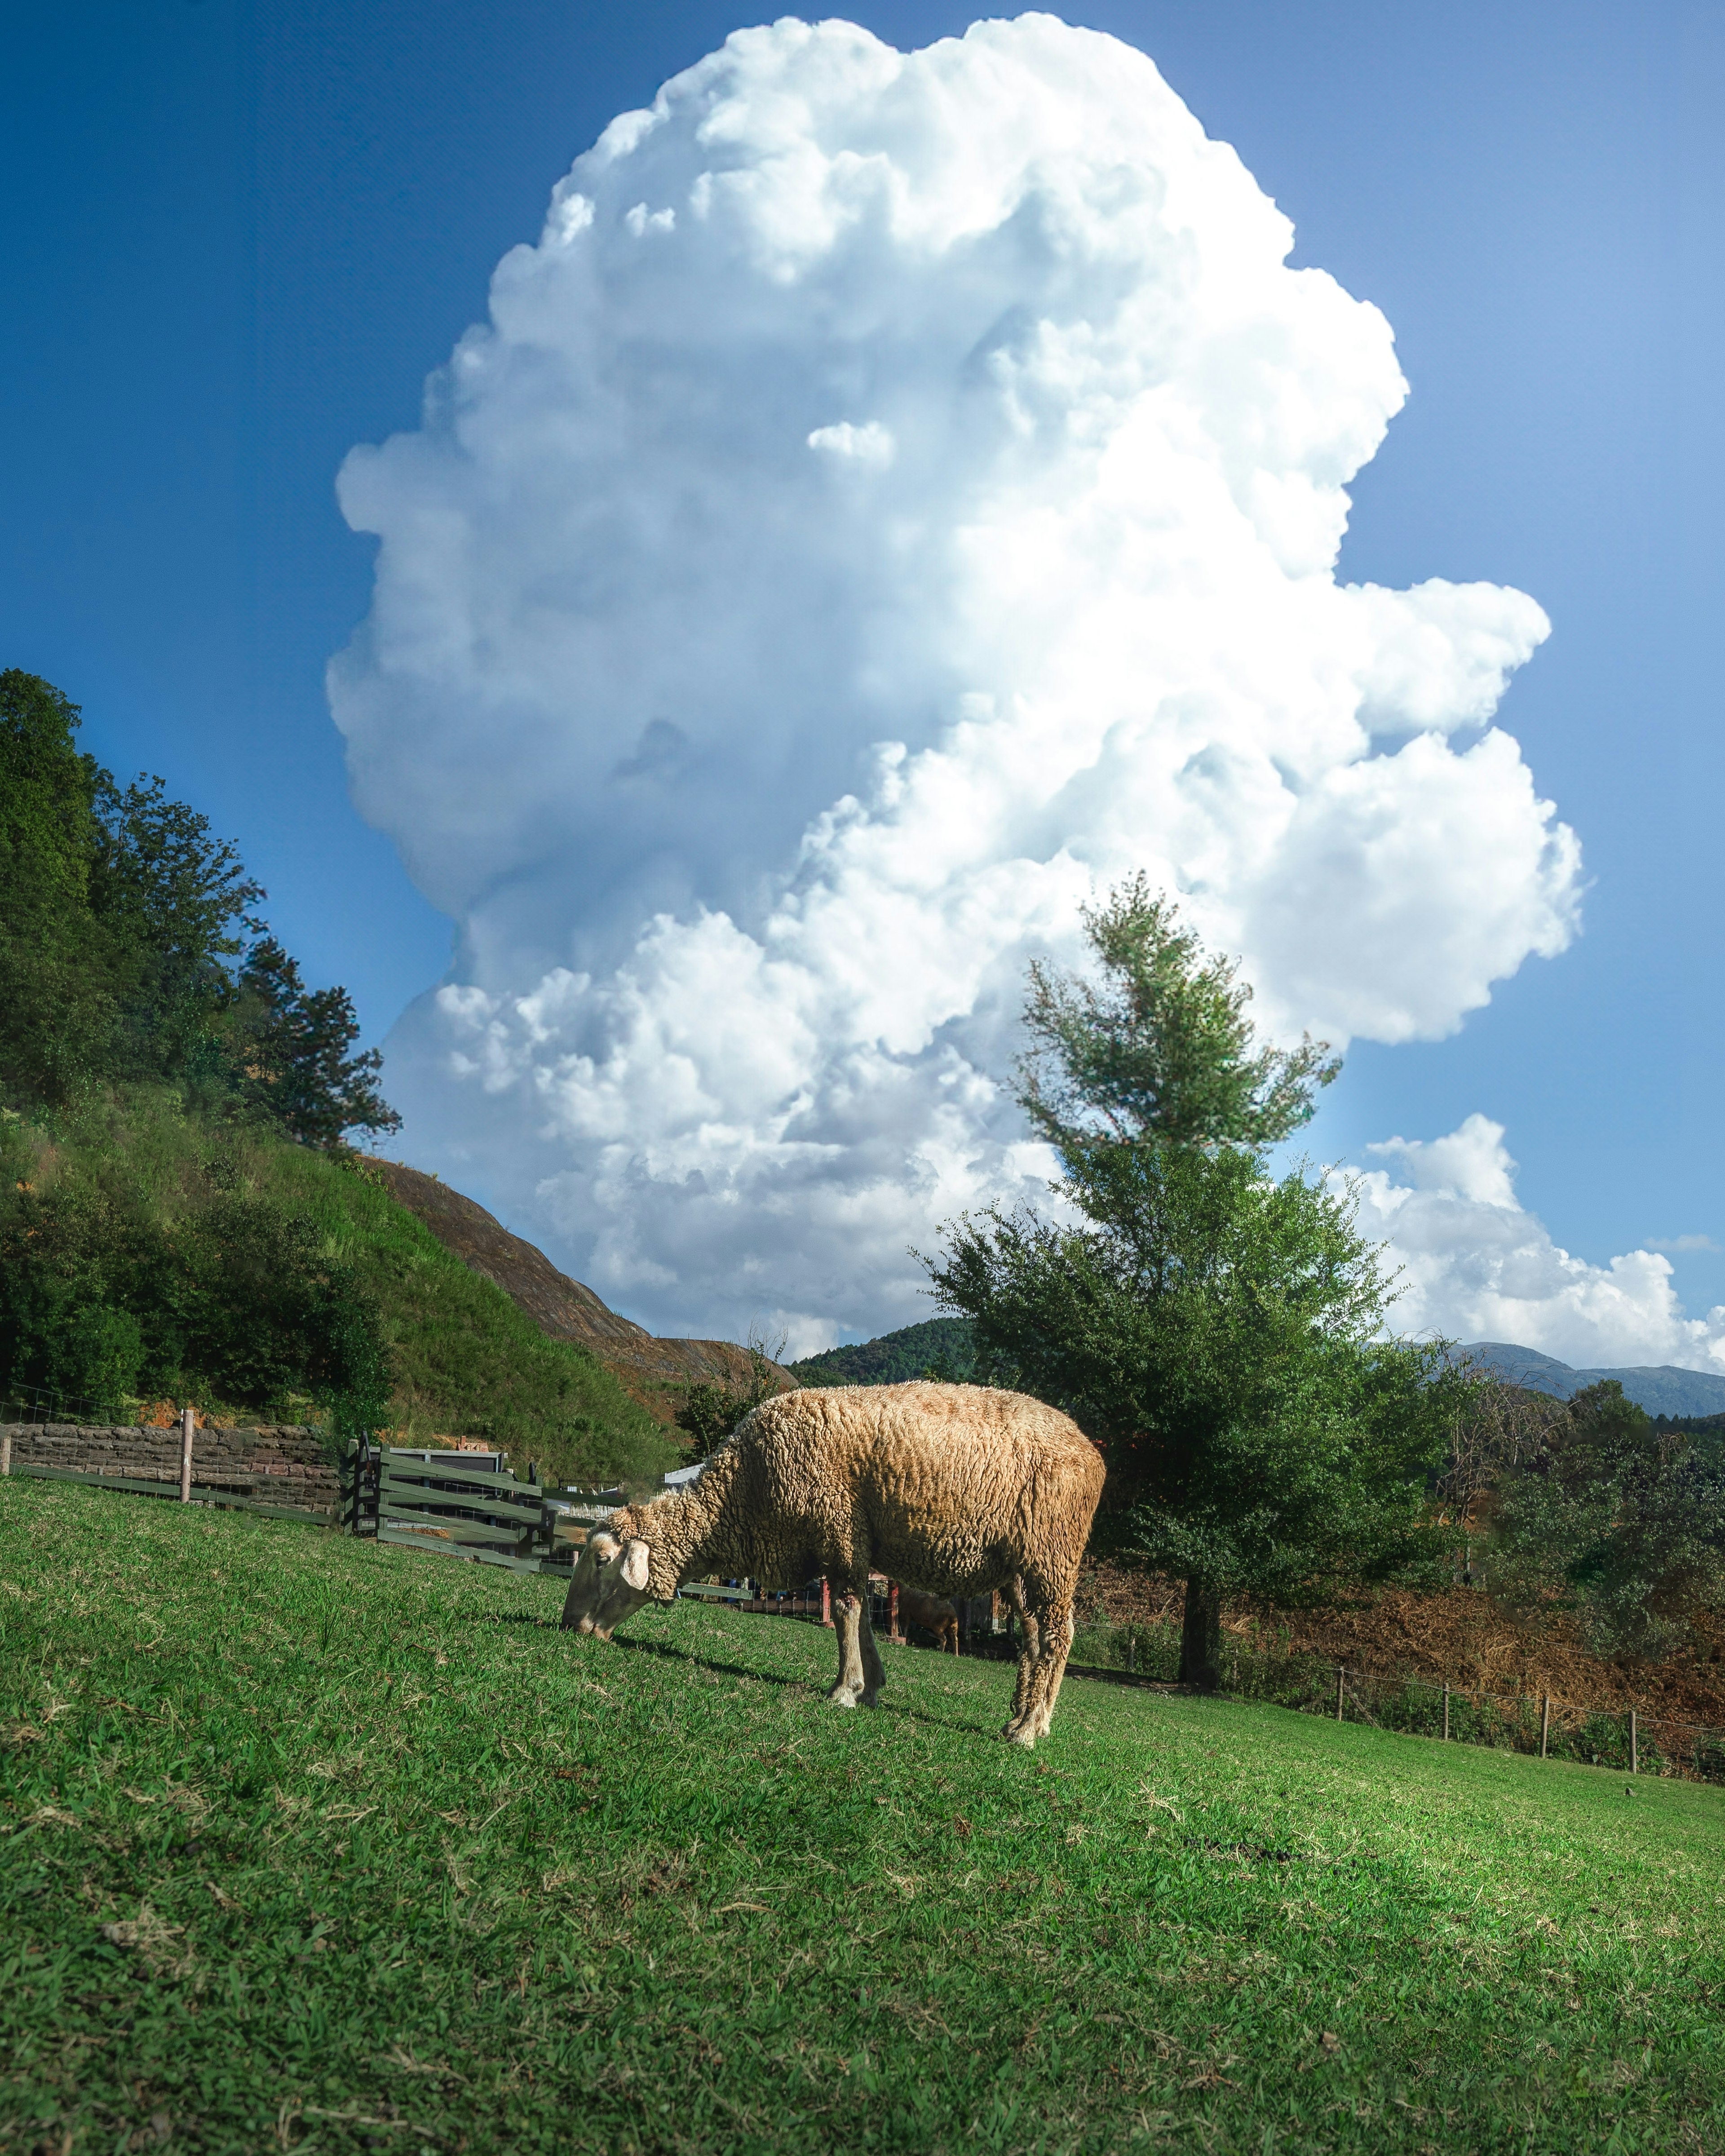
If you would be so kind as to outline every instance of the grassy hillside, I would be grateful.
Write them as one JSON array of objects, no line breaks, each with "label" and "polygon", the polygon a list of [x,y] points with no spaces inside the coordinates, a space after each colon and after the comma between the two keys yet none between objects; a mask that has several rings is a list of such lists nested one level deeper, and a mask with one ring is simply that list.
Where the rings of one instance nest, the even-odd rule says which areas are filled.
[{"label": "grassy hillside", "polygon": [[840,1714],[821,1703],[833,1644],[817,1627],[677,1606],[611,1646],[558,1634],[555,1581],[492,1573],[278,1523],[14,1480],[0,1490],[0,2147],[275,2148],[704,2152],[1275,2152],[1701,2150],[1725,2141],[1717,1851],[1725,1804],[1713,1790],[1455,1748],[1283,1713],[1068,1681],[1051,1740],[1029,1758],[993,1741],[1006,1706],[1004,1669],[896,1650],[880,1712]]},{"label": "grassy hillside", "polygon": [[922,1378],[932,1368],[954,1383],[969,1379],[975,1361],[970,1321],[964,1318],[937,1318],[920,1322],[863,1343],[832,1349],[788,1366],[804,1385],[888,1384]]},{"label": "grassy hillside", "polygon": [[[379,1310],[396,1373],[393,1416],[408,1443],[460,1433],[490,1438],[559,1476],[576,1480],[654,1476],[680,1457],[678,1446],[588,1350],[547,1338],[500,1288],[470,1270],[362,1168],[259,1131],[208,1126],[185,1116],[171,1092],[66,1115],[31,1133],[32,1178],[39,1194],[77,1201],[80,1218],[144,1219],[168,1236],[209,1204],[213,1184],[228,1196],[262,1198],[311,1227],[326,1259],[346,1266]],[[201,1404],[234,1407],[194,1389]]]}]

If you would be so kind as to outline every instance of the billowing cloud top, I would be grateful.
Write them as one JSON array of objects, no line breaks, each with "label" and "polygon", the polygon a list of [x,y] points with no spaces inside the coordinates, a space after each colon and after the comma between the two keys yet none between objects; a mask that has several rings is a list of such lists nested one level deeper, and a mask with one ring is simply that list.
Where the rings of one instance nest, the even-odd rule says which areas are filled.
[{"label": "billowing cloud top", "polygon": [[1047,16],[1025,16],[903,55],[843,22],[746,30],[608,129],[555,191],[543,236],[499,264],[490,312],[433,382],[421,430],[347,459],[340,496],[351,523],[382,538],[372,613],[330,678],[361,803],[465,931],[454,979],[401,1029],[391,1070],[414,1138],[544,1224],[594,1284],[665,1329],[785,1322],[799,1345],[921,1315],[904,1247],[966,1203],[1015,1193],[1045,1165],[999,1089],[1027,954],[1071,955],[1080,901],[1139,865],[1176,892],[1212,942],[1244,953],[1270,1024],[1391,1041],[1447,1032],[1529,954],[1558,952],[1574,929],[1578,851],[1492,716],[1507,677],[1547,633],[1539,607],[1513,590],[1435,581],[1402,593],[1335,581],[1349,482],[1405,395],[1385,320],[1319,270],[1287,268],[1292,228],[1228,146],[1211,141],[1142,54]]}]

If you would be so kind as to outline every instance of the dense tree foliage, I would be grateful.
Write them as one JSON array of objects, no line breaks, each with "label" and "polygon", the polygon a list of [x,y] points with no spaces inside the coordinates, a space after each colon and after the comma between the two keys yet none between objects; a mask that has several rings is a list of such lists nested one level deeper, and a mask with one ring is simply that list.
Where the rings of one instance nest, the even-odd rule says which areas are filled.
[{"label": "dense tree foliage", "polygon": [[79,711],[62,693],[35,677],[13,669],[0,674],[0,1088],[15,1099],[61,1098],[102,1060],[114,1036],[116,1013],[114,973],[106,937],[92,907],[90,886],[95,851],[97,766],[74,747]]},{"label": "dense tree foliage", "polygon": [[[15,669],[0,675],[0,1086],[11,1165],[0,1199],[0,1389],[61,1397],[81,1412],[118,1412],[127,1399],[193,1391],[248,1409],[321,1396],[362,1420],[388,1404],[389,1369],[374,1311],[306,1221],[234,1182],[223,1165],[222,1132],[249,1128],[335,1150],[351,1128],[391,1129],[398,1121],[377,1091],[378,1055],[351,1053],[359,1028],[345,990],[307,991],[291,958],[254,913],[264,892],[204,817],[146,774],[123,786],[77,746],[80,709],[49,683]],[[209,1158],[195,1188],[164,1193],[119,1156],[100,1177],[69,1177],[56,1171],[54,1139],[99,1104],[157,1091],[210,1134]]]},{"label": "dense tree foliage", "polygon": [[346,989],[306,990],[295,963],[275,939],[266,937],[252,946],[239,977],[236,1033],[244,1058],[246,1097],[301,1142],[331,1147],[353,1127],[381,1133],[398,1128],[401,1118],[382,1099],[377,1086],[382,1060],[377,1050],[349,1054],[360,1028]]},{"label": "dense tree foliage", "polygon": [[1697,1608],[1717,1605],[1725,1588],[1725,1478],[1716,1448],[1684,1430],[1656,1424],[1612,1380],[1587,1388],[1545,1416],[1536,1437],[1499,1470],[1490,1563],[1493,1588],[1535,1606],[1553,1603],[1578,1609],[1589,1642],[1602,1651],[1648,1655],[1664,1651],[1682,1637]]},{"label": "dense tree foliage", "polygon": [[1035,967],[1026,1019],[1037,1046],[1021,1068],[1021,1100],[1035,1126],[1058,1147],[1066,1173],[1054,1187],[1067,1219],[992,1212],[950,1228],[945,1259],[927,1263],[942,1304],[971,1318],[979,1364],[1071,1411],[1110,1460],[1109,1505],[1143,1558],[1186,1578],[1183,1677],[1200,1685],[1217,1682],[1221,1598],[1230,1590],[1314,1597],[1384,1573],[1430,1543],[1428,1492],[1447,1439],[1449,1370],[1439,1352],[1381,1338],[1389,1293],[1373,1248],[1358,1234],[1351,1198],[1298,1173],[1272,1178],[1262,1148],[1302,1124],[1337,1066],[1309,1040],[1291,1053],[1257,1045],[1232,965],[1213,960],[1140,878],[1085,917],[1101,978],[1075,982]]},{"label": "dense tree foliage", "polygon": [[747,1375],[738,1383],[699,1382],[687,1387],[678,1409],[675,1421],[690,1440],[686,1458],[691,1465],[705,1459],[726,1441],[748,1413],[783,1389],[775,1355],[783,1349],[783,1340],[773,1351],[760,1336],[752,1331],[746,1349],[748,1363]]},{"label": "dense tree foliage", "polygon": [[181,1086],[198,1106],[264,1115],[300,1142],[335,1146],[349,1129],[389,1131],[399,1122],[378,1091],[379,1055],[350,1053],[360,1028],[345,989],[306,990],[295,962],[252,911],[266,894],[198,811],[168,798],[161,778],[143,774],[124,788],[76,746],[80,709],[50,684],[16,670],[0,675],[0,987],[8,1020],[0,1036],[0,1086],[17,1108],[64,1102],[92,1084],[157,1081]]}]

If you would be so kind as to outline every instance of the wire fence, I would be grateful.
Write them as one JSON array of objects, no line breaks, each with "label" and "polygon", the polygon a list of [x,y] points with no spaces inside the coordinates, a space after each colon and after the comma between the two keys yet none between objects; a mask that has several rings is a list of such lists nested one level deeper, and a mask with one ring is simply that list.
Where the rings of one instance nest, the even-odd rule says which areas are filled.
[{"label": "wire fence", "polygon": [[51,1424],[109,1427],[136,1424],[140,1406],[137,1401],[105,1400],[65,1392],[58,1389],[15,1383],[0,1394],[0,1422],[35,1425]]},{"label": "wire fence", "polygon": [[[1598,1766],[1615,1771],[1725,1783],[1725,1728],[1689,1722],[1641,1710],[1577,1706],[1548,1695],[1497,1694],[1407,1676],[1384,1676],[1293,1655],[1263,1655],[1224,1637],[1221,1661],[1222,1688],[1230,1696],[1405,1733]],[[1091,1621],[1077,1626],[1070,1661],[1073,1671],[1169,1684],[1178,1679],[1180,1630],[1172,1624],[1117,1625]]]}]

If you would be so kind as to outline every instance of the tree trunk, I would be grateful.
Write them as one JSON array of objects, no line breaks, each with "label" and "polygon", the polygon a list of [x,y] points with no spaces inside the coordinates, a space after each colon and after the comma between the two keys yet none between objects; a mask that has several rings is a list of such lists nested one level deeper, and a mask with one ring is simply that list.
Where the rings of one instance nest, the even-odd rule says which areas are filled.
[{"label": "tree trunk", "polygon": [[1221,1681],[1220,1657],[1220,1597],[1219,1592],[1194,1576],[1186,1581],[1179,1674],[1179,1682],[1205,1692],[1219,1691]]}]

